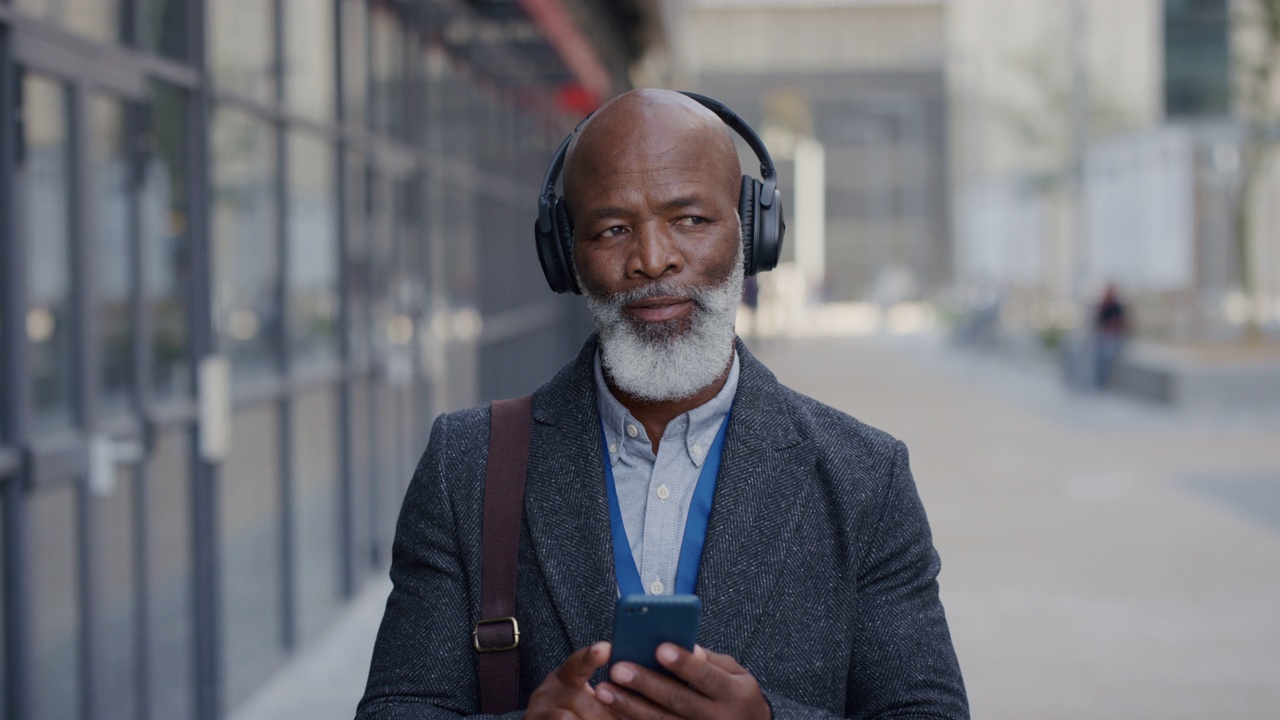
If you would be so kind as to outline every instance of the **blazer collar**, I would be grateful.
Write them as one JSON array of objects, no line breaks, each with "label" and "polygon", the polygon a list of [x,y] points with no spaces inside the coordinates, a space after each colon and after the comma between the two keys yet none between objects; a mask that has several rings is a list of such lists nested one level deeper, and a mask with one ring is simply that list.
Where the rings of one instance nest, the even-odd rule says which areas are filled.
[{"label": "blazer collar", "polygon": [[769,605],[779,577],[783,574],[794,530],[803,513],[815,459],[813,448],[800,432],[791,413],[794,404],[775,376],[738,341],[738,350],[742,365],[739,386],[725,444],[696,589],[703,602],[704,613],[698,641],[707,648],[739,658],[751,632]]},{"label": "blazer collar", "polygon": [[611,637],[616,586],[596,395],[591,372],[597,342],[594,334],[583,346],[577,358],[532,395],[533,428],[525,494],[526,513],[537,561],[573,649]]}]

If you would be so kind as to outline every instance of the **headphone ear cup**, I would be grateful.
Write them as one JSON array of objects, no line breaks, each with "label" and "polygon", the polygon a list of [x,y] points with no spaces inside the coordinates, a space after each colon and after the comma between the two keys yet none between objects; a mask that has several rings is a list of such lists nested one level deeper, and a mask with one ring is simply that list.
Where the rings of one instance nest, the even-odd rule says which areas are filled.
[{"label": "headphone ear cup", "polygon": [[[568,224],[567,215],[564,209],[562,200],[558,199],[551,193],[539,199],[539,219],[535,223],[535,238],[539,260],[546,280],[551,290],[557,293],[578,292],[567,252],[571,251],[572,229],[565,230]],[[569,242],[564,241],[567,236]]]},{"label": "headphone ear cup", "polygon": [[780,260],[781,250],[786,227],[781,195],[781,191],[774,189],[771,206],[757,206],[757,233],[754,245],[755,272],[762,272],[774,269]]},{"label": "headphone ear cup", "polygon": [[566,205],[563,198],[557,198],[554,208],[554,218],[553,229],[559,246],[564,276],[566,280],[566,290],[579,294],[583,293],[578,285],[573,269],[572,253],[573,249],[573,229]]},{"label": "headphone ear cup", "polygon": [[744,273],[748,276],[756,274],[756,250],[757,226],[757,196],[763,185],[750,176],[743,174],[739,202],[739,215],[744,253]]}]

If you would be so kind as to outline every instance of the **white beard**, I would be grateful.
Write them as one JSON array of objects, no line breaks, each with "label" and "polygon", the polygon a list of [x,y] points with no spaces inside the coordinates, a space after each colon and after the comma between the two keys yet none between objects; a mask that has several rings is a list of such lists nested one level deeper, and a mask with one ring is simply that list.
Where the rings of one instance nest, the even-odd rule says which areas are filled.
[{"label": "white beard", "polygon": [[[734,324],[744,282],[743,253],[741,243],[730,274],[719,286],[703,287],[682,286],[668,281],[659,281],[640,289],[611,296],[586,295],[588,310],[599,332],[602,366],[607,376],[619,389],[636,398],[649,401],[668,401],[691,397],[717,380],[726,370],[734,349]],[[693,301],[690,318],[658,323],[642,323],[626,316],[622,308],[641,299],[656,296],[688,297]]]}]

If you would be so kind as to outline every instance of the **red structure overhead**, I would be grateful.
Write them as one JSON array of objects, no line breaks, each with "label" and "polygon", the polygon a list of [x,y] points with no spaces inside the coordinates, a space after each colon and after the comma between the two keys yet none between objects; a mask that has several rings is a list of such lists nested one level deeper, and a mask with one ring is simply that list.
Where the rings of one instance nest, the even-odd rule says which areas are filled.
[{"label": "red structure overhead", "polygon": [[589,112],[613,94],[612,81],[609,73],[560,0],[517,0],[521,7],[577,80],[577,85],[564,88],[560,99],[567,109]]}]

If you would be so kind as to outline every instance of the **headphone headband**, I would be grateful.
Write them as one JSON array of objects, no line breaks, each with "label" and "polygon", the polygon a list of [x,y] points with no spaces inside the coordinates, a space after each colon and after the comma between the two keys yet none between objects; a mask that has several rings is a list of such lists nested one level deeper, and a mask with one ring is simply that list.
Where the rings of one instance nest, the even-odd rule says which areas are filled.
[{"label": "headphone headband", "polygon": [[[710,97],[687,91],[680,92],[698,102],[713,112],[747,142],[760,161],[760,173],[766,189],[771,191],[776,185],[776,169],[769,153],[762,140],[749,124],[724,104]],[[766,208],[772,201],[772,193],[767,191],[761,199]]]},{"label": "headphone headband", "polygon": [[[774,268],[778,263],[785,226],[776,169],[764,143],[748,123],[721,102],[700,94],[682,91],[680,92],[710,110],[747,142],[760,162],[761,181],[744,175],[739,202],[739,215],[743,231],[745,273],[749,275]],[[583,125],[593,116],[594,112],[577,124],[571,134],[559,145],[545,173],[538,202],[539,210],[535,228],[535,239],[542,269],[551,289],[558,293],[570,292],[581,293],[572,271],[572,227],[564,201],[555,195],[555,186],[563,169],[569,146]]]}]

